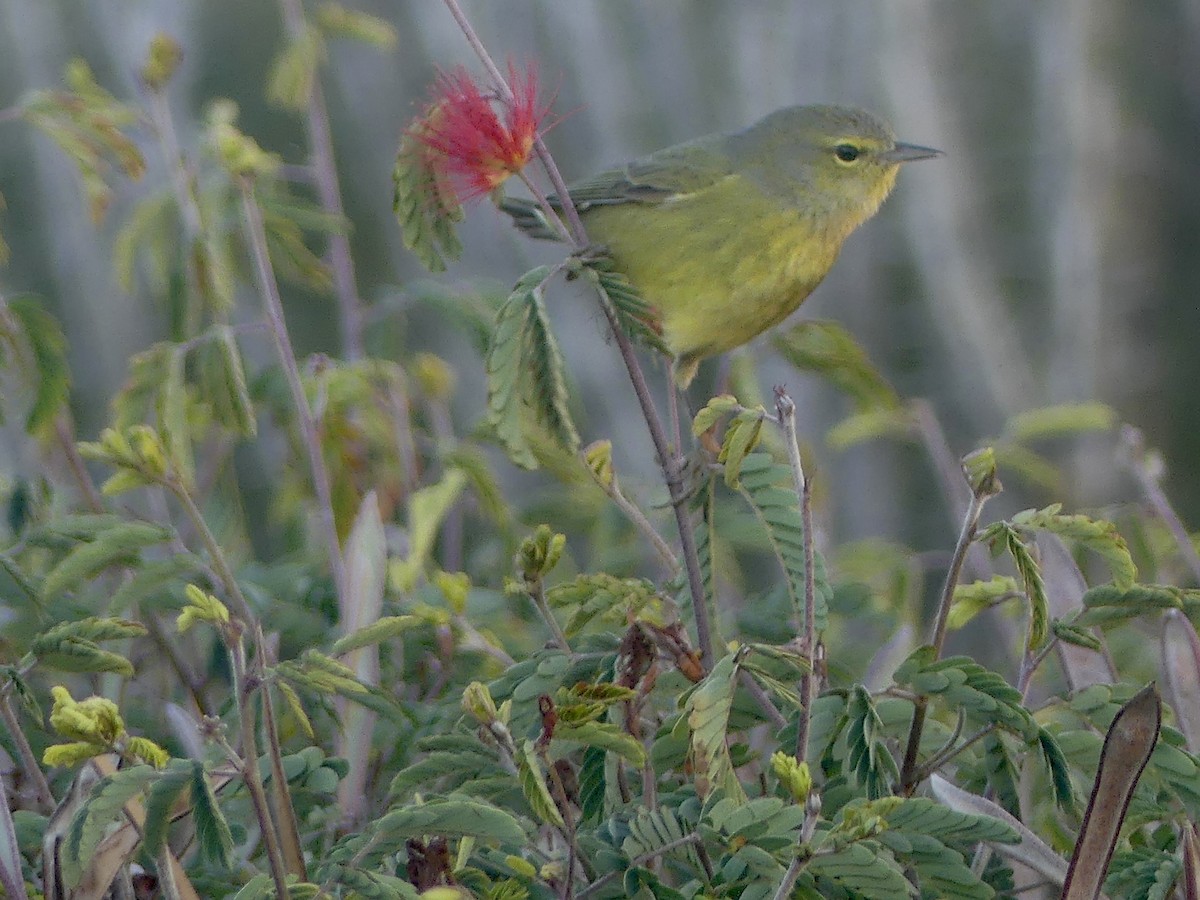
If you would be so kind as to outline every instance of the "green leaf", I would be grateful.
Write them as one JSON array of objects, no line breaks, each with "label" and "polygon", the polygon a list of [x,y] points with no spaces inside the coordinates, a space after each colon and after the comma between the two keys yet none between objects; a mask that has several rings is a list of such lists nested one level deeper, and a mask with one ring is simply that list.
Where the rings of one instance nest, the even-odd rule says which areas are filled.
[{"label": "green leaf", "polygon": [[38,655],[56,650],[64,640],[71,639],[93,642],[125,639],[142,636],[147,633],[147,628],[139,622],[116,618],[87,617],[83,619],[65,622],[53,627],[35,638],[31,645],[31,651]]},{"label": "green leaf", "polygon": [[847,730],[847,766],[855,775],[858,782],[865,790],[868,798],[873,800],[888,796],[899,779],[899,771],[895,761],[886,744],[883,722],[879,717],[869,693],[860,685],[854,685],[847,709],[848,719]]},{"label": "green leaf", "polygon": [[1085,592],[1081,601],[1085,611],[1074,624],[1081,626],[1108,625],[1145,614],[1158,614],[1167,609],[1183,609],[1186,600],[1200,598],[1200,589],[1183,589],[1168,585],[1136,584],[1126,590],[1113,585],[1100,585]]},{"label": "green leaf", "polygon": [[458,748],[431,752],[402,770],[393,778],[389,787],[389,796],[403,797],[416,790],[428,790],[429,785],[440,783],[440,790],[446,792],[456,790],[469,781],[512,775],[500,762],[496,751],[480,743],[476,735],[472,735]]},{"label": "green leaf", "polygon": [[604,813],[605,805],[607,751],[597,747],[588,747],[584,751],[579,774],[579,802],[583,821],[599,822]]},{"label": "green leaf", "polygon": [[1127,589],[1133,586],[1137,577],[1137,571],[1126,542],[1112,522],[1081,515],[1065,515],[1060,513],[1060,505],[1056,504],[1041,510],[1029,510],[1019,513],[1011,519],[1015,527],[1044,530],[1076,542],[1105,559],[1111,569],[1113,584],[1118,588]]},{"label": "green leaf", "polygon": [[552,334],[540,284],[526,293],[530,309],[527,322],[522,371],[527,379],[526,397],[536,421],[547,429],[550,435],[562,449],[573,454],[579,449],[579,438],[568,409],[568,392],[565,379],[565,365],[556,340]]},{"label": "green leaf", "polygon": [[991,731],[981,741],[986,780],[994,795],[995,801],[1004,809],[1015,816],[1020,812],[1020,798],[1018,784],[1020,776],[1005,744],[1002,733]]},{"label": "green leaf", "polygon": [[[27,373],[36,379],[34,399],[25,421],[25,431],[31,435],[43,435],[69,400],[71,382],[67,361],[67,346],[65,337],[57,319],[33,298],[21,297],[11,300],[7,305],[7,316],[0,307],[0,337],[12,344],[22,338],[32,354],[33,370]],[[19,337],[13,330],[19,330]]]},{"label": "green leaf", "polygon": [[[776,464],[766,453],[753,453],[746,457],[741,470],[740,491],[750,503],[765,528],[773,550],[784,570],[788,592],[798,616],[802,619],[804,612],[805,576],[804,529],[799,503],[795,490],[778,485],[792,483],[791,471],[786,465]],[[814,550],[815,626],[818,634],[826,628],[828,604],[833,595],[822,555]]]},{"label": "green leaf", "polygon": [[952,607],[946,624],[951,630],[961,628],[981,612],[1004,600],[1018,595],[1018,586],[1013,577],[994,575],[989,580],[957,585],[954,590]]},{"label": "green leaf", "polygon": [[554,732],[553,740],[580,744],[587,747],[597,747],[617,754],[639,769],[645,763],[645,752],[641,743],[635,738],[622,730],[615,724],[591,721],[578,724],[558,724]]},{"label": "green leaf", "polygon": [[127,676],[133,675],[133,665],[123,656],[100,648],[96,641],[117,640],[141,636],[146,633],[145,627],[139,623],[118,619],[88,618],[82,620],[63,623],[36,637],[31,645],[31,650],[43,665],[60,671],[81,672],[113,672]]},{"label": "green leaf", "polygon": [[1072,813],[1075,809],[1075,796],[1071,781],[1067,759],[1055,738],[1043,727],[1038,727],[1038,742],[1042,757],[1049,771],[1054,789],[1055,803],[1065,812]]},{"label": "green leaf", "polygon": [[336,641],[330,651],[333,656],[340,656],[353,650],[383,642],[400,635],[423,622],[421,617],[413,615],[381,617],[370,625],[353,632]]},{"label": "green leaf", "polygon": [[1008,420],[1005,429],[1006,435],[1019,442],[1027,442],[1047,438],[1096,431],[1106,431],[1112,428],[1117,420],[1117,414],[1111,407],[1102,403],[1092,402],[1076,404],[1064,404],[1036,409],[1016,414]]},{"label": "green leaf", "polygon": [[757,447],[766,413],[761,406],[755,409],[744,409],[738,412],[727,426],[718,459],[724,466],[724,479],[727,486],[734,489],[739,487],[741,469],[747,457]]},{"label": "green leaf", "polygon": [[159,777],[157,770],[147,765],[136,765],[116,772],[103,778],[93,786],[88,798],[73,816],[67,835],[62,856],[62,873],[68,886],[78,886],[85,865],[91,860],[97,847],[111,824],[124,816],[123,810],[125,803],[137,796],[153,781]]},{"label": "green leaf", "polygon": [[1040,569],[1032,553],[1014,526],[1002,521],[993,524],[981,534],[981,539],[988,541],[994,552],[998,549],[1007,550],[1021,578],[1025,594],[1030,604],[1030,621],[1026,647],[1028,652],[1035,651],[1045,644],[1049,621],[1049,602]]},{"label": "green leaf", "polygon": [[829,878],[844,890],[852,891],[865,900],[900,900],[904,898],[917,896],[916,890],[906,878],[890,851],[874,841],[863,840],[849,845],[830,853],[816,856],[808,863],[807,870],[814,875]]},{"label": "green leaf", "polygon": [[389,581],[401,591],[411,590],[427,563],[442,524],[459,499],[468,479],[458,468],[450,468],[439,482],[421,488],[410,495],[408,503],[408,555],[403,560],[393,559],[389,565]]},{"label": "green leaf", "polygon": [[723,657],[706,677],[687,697],[684,720],[690,733],[690,756],[695,786],[700,796],[706,799],[719,789],[728,798],[745,800],[745,793],[734,771],[727,743],[727,734],[736,676],[735,658],[731,655]]},{"label": "green leaf", "polygon": [[914,430],[914,418],[910,410],[904,407],[892,408],[883,407],[850,415],[829,430],[826,435],[826,441],[834,450],[844,450],[865,442],[886,438],[898,440],[907,440],[912,437]]},{"label": "green leaf", "polygon": [[656,809],[639,808],[634,816],[628,822],[629,835],[621,843],[621,850],[630,860],[651,854],[668,858],[684,858],[693,866],[700,866],[693,845],[677,846],[663,855],[662,849],[681,840],[691,832],[681,821],[676,813],[664,805]]},{"label": "green leaf", "polygon": [[633,578],[620,578],[604,573],[579,575],[573,581],[558,585],[547,592],[547,601],[551,607],[557,609],[577,607],[564,627],[565,634],[572,638],[597,616],[609,624],[620,625],[637,616],[647,607],[659,603],[660,599],[653,583],[645,579]]},{"label": "green leaf", "polygon": [[234,844],[229,825],[218,805],[216,797],[202,763],[193,759],[191,775],[191,797],[193,821],[201,855],[213,864],[225,869],[230,867]]},{"label": "green leaf", "polygon": [[138,178],[144,173],[145,163],[136,143],[121,130],[137,121],[137,114],[133,108],[119,102],[97,83],[86,62],[76,57],[68,64],[65,74],[66,90],[39,90],[28,95],[21,101],[21,109],[27,121],[54,141],[74,162],[88,201],[93,220],[98,222],[109,205],[113,192],[106,179],[110,176],[114,165],[131,178]]},{"label": "green leaf", "polygon": [[1184,867],[1178,854],[1151,847],[1139,846],[1115,853],[1110,862],[1107,876],[1104,882],[1105,895],[1112,897],[1146,898],[1146,900],[1166,900],[1176,895],[1173,891]]},{"label": "green leaf", "polygon": [[692,432],[694,436],[698,437],[710,429],[724,416],[742,409],[741,405],[735,396],[728,394],[723,394],[711,398],[701,410],[695,414],[692,424]]},{"label": "green leaf", "polygon": [[560,828],[565,828],[565,822],[552,796],[542,769],[541,760],[532,741],[525,739],[517,749],[516,758],[519,779],[523,794],[535,816],[544,823]]},{"label": "green leaf", "polygon": [[997,674],[986,669],[965,656],[954,656],[935,661],[931,648],[927,646],[918,649],[901,664],[894,676],[897,683],[910,686],[917,694],[940,697],[953,709],[962,709],[969,718],[994,723],[1019,735],[1029,744],[1037,739],[1037,727],[1030,713],[1022,705],[1022,693]]},{"label": "green leaf", "polygon": [[183,345],[174,345],[167,357],[166,371],[158,398],[157,409],[161,438],[167,450],[172,469],[177,472],[185,486],[193,486],[195,475],[195,465],[188,421],[190,401],[185,370],[187,352]]},{"label": "green leaf", "polygon": [[473,837],[485,840],[495,840],[506,843],[524,845],[527,835],[515,817],[506,811],[479,800],[452,796],[420,804],[411,804],[392,810],[378,819],[368,833],[379,836],[418,837],[428,834],[441,834],[450,837]]},{"label": "green leaf", "polygon": [[177,553],[165,559],[151,562],[142,561],[126,580],[109,595],[108,611],[115,614],[124,612],[154,595],[165,595],[170,585],[187,583],[195,574],[203,571],[204,565],[200,559],[189,553]]},{"label": "green leaf", "polygon": [[143,827],[143,847],[146,853],[155,858],[164,845],[171,820],[171,813],[177,801],[191,784],[193,776],[193,762],[184,760],[172,760],[167,768],[151,786],[146,802],[146,815]]},{"label": "green leaf", "polygon": [[772,344],[796,368],[822,376],[838,388],[850,395],[859,411],[878,409],[896,409],[900,404],[895,391],[871,363],[865,353],[843,326],[830,321],[804,320],[772,338]]},{"label": "green leaf", "polygon": [[432,156],[419,138],[423,123],[419,122],[405,131],[401,139],[393,171],[393,210],[401,230],[403,242],[431,272],[445,271],[447,259],[459,259],[463,248],[453,227],[465,217],[451,185],[438,174],[432,163]]},{"label": "green leaf", "polygon": [[138,522],[120,522],[100,533],[92,541],[79,544],[57,563],[46,575],[42,582],[41,592],[45,601],[52,601],[64,593],[95,577],[110,566],[135,560],[141,549],[167,540],[171,536],[169,531],[155,524]]},{"label": "green leaf", "polygon": [[608,299],[622,331],[637,343],[663,353],[669,353],[662,337],[661,317],[658,311],[646,301],[625,275],[615,270],[614,262],[606,256],[590,255],[573,258],[578,262],[578,269],[583,271],[596,288]]},{"label": "green leaf", "polygon": [[320,31],[307,25],[300,33],[291,37],[273,62],[268,78],[267,95],[271,102],[295,112],[304,111],[313,91],[319,65],[326,57],[326,49]]},{"label": "green leaf", "polygon": [[242,437],[253,438],[257,433],[257,424],[253,405],[248,388],[242,355],[231,328],[225,325],[219,325],[210,330],[213,339],[201,342],[197,350],[197,368],[202,397],[212,406],[214,418],[220,423]]},{"label": "green leaf", "polygon": [[316,25],[329,35],[356,40],[383,49],[393,46],[397,38],[395,30],[391,24],[384,19],[356,10],[350,9],[334,2],[323,2],[316,10]]},{"label": "green leaf", "polygon": [[537,459],[523,423],[526,402],[525,345],[534,292],[550,275],[549,267],[539,267],[524,275],[498,311],[486,359],[488,382],[488,422],[513,462],[525,469],[537,468]]},{"label": "green leaf", "polygon": [[1065,643],[1083,647],[1098,652],[1102,649],[1102,642],[1086,628],[1072,623],[1067,623],[1056,619],[1051,622],[1051,630],[1057,639]]}]

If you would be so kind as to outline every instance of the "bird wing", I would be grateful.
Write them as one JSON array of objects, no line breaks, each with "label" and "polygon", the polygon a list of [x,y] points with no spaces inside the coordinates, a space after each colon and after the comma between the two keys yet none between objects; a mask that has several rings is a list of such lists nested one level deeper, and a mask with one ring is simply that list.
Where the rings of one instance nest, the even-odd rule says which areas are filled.
[{"label": "bird wing", "polygon": [[710,187],[734,173],[732,163],[725,149],[726,135],[710,135],[686,143],[663,149],[622,166],[602,172],[570,186],[570,196],[581,211],[591,206],[630,203],[657,204]]}]

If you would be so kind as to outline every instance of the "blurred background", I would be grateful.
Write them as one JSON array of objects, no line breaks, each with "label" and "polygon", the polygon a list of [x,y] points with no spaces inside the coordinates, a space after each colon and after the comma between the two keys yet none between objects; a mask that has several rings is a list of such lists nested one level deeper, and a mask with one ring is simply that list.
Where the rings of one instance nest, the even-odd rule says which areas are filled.
[{"label": "blurred background", "polygon": [[[1200,523],[1200,405],[1195,401],[1200,320],[1200,2],[1183,0],[1138,4],[1018,0],[894,0],[848,4],[837,0],[462,0],[478,31],[496,58],[535,61],[559,119],[547,138],[568,180],[700,133],[741,128],[778,106],[808,101],[862,105],[889,118],[901,139],[944,149],[947,158],[908,167],[881,213],[852,237],[831,276],[797,315],[833,319],[849,328],[902,396],[928,398],[958,455],[1001,433],[1013,414],[1050,404],[1100,400],[1143,430],[1169,461],[1167,488],[1190,524]],[[391,171],[399,134],[427,96],[436,67],[478,66],[444,6],[433,0],[353,0],[348,5],[391,21],[399,39],[389,51],[334,40],[322,75],[361,295],[368,304],[368,351],[393,358],[425,349],[451,359],[459,374],[454,411],[461,432],[478,422],[486,393],[478,355],[430,296],[505,290],[531,265],[556,258],[556,249],[523,240],[486,201],[468,210],[462,259],[433,277],[403,247],[391,210]],[[31,91],[56,86],[72,56],[87,59],[100,83],[119,97],[138,98],[137,74],[155,33],[170,33],[186,54],[169,93],[184,152],[196,155],[206,105],[224,96],[239,104],[241,127],[290,163],[304,163],[308,147],[301,118],[268,103],[263,86],[286,33],[280,3],[256,0],[0,0],[0,111]],[[113,238],[139,199],[166,181],[161,157],[147,136],[148,175],[138,183],[120,181],[113,206],[99,226],[92,223],[72,165],[46,137],[0,113],[0,191],[8,204],[0,228],[13,253],[0,278],[5,294],[38,293],[63,321],[69,341],[82,437],[95,435],[133,354],[168,333],[163,298],[118,288],[110,255]],[[804,437],[817,460],[826,526],[841,539],[879,537],[947,550],[954,539],[933,471],[920,451],[874,442],[836,453],[823,437],[851,408],[831,386],[786,366],[762,339],[749,349],[762,391],[785,382],[799,403]],[[651,472],[649,444],[617,357],[592,306],[568,289],[552,295],[554,317],[572,375],[583,440],[614,436],[620,462]],[[1077,509],[1131,498],[1110,433],[1043,447],[1071,473],[1055,495],[1011,485],[1009,508],[1060,500]],[[333,297],[284,287],[298,352],[342,353]],[[692,396],[701,405],[719,374],[710,363]],[[243,321],[258,315],[254,297],[246,296]]]}]

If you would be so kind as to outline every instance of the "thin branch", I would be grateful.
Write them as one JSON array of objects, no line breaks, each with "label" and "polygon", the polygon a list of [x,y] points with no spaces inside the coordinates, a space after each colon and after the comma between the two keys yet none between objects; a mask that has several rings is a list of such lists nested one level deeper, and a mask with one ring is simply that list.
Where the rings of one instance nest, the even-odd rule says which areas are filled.
[{"label": "thin branch", "polygon": [[551,632],[558,647],[569,655],[573,655],[571,648],[564,632],[554,616],[547,601],[543,582],[540,577],[526,583],[529,594],[542,618]]},{"label": "thin branch", "polygon": [[270,811],[259,769],[252,696],[253,688],[249,685],[244,643],[240,637],[230,649],[230,655],[235,682],[234,687],[235,700],[238,710],[242,748],[240,758],[234,758],[251,799],[260,826],[277,897],[290,897],[287,885],[287,869],[280,846],[278,836]]},{"label": "thin branch", "polygon": [[794,487],[801,509],[805,569],[804,580],[802,652],[808,657],[809,665],[801,675],[800,688],[802,707],[797,729],[795,757],[800,764],[806,761],[808,740],[817,676],[813,663],[815,658],[815,556],[811,496],[811,483],[804,473],[796,427],[794,402],[782,388],[777,388],[775,397],[778,417],[783,427]]},{"label": "thin branch", "polygon": [[227,597],[233,604],[236,613],[248,625],[257,621],[240,587],[222,548],[209,528],[202,513],[188,491],[176,478],[165,484],[180,503],[209,554],[214,568]]},{"label": "thin branch", "polygon": [[[931,640],[935,658],[940,658],[945,640],[946,626],[955,588],[959,581],[967,552],[974,538],[983,507],[989,496],[981,491],[973,492],[971,501],[967,508],[952,560],[944,583],[938,612]],[[928,698],[922,695],[917,698],[901,773],[901,788],[907,794],[916,786],[917,757],[928,708]]]},{"label": "thin branch", "polygon": [[[320,206],[341,222],[346,219],[338,179],[328,110],[318,75],[313,80],[305,112],[305,122],[311,153],[311,170]],[[348,234],[340,228],[329,235],[329,260],[339,312],[343,356],[350,361],[361,359],[364,352],[362,304],[357,289],[354,265]],[[303,34],[306,28],[304,8],[300,0],[280,0],[289,33],[294,38]]]},{"label": "thin branch", "polygon": [[52,812],[57,805],[48,782],[39,764],[35,754],[11,706],[8,692],[0,692],[0,714],[18,752],[25,775],[33,785],[36,799],[41,811],[48,814]]},{"label": "thin branch", "polygon": [[626,497],[620,488],[614,477],[609,483],[596,479],[598,485],[626,517],[651,544],[672,576],[679,572],[680,566],[678,558],[639,507]]},{"label": "thin branch", "polygon": [[346,609],[348,602],[345,567],[336,528],[329,475],[322,453],[315,420],[307,399],[284,318],[281,296],[269,256],[262,212],[254,196],[252,183],[245,178],[240,183],[247,238],[257,271],[260,288],[281,364],[285,374],[296,410],[302,441],[307,453],[317,499],[321,531],[326,543],[332,573],[340,608]]},{"label": "thin branch", "polygon": [[[279,739],[277,720],[269,684],[263,684],[259,691],[262,704],[263,727],[272,777],[272,796],[283,856],[289,872],[302,882],[307,881],[307,872],[295,809],[283,764],[282,750]],[[254,625],[256,645],[261,648],[266,646],[260,622]]]},{"label": "thin branch", "polygon": [[976,731],[960,743],[945,747],[941,752],[935,754],[921,766],[916,781],[922,781],[939,768],[989,734],[997,729],[995,723],[989,723]]},{"label": "thin branch", "polygon": [[[630,340],[621,328],[611,304],[603,292],[598,292],[600,305],[627,370],[658,456],[675,514],[694,611],[698,644],[705,669],[710,670],[714,662],[714,652],[704,588],[694,535],[686,506],[686,496],[680,471]],[[570,198],[568,187],[541,136],[535,139],[534,150],[556,193],[576,250],[585,249],[590,244],[578,212]],[[456,0],[443,1],[487,71],[500,97],[507,103],[515,102],[514,94]]]}]

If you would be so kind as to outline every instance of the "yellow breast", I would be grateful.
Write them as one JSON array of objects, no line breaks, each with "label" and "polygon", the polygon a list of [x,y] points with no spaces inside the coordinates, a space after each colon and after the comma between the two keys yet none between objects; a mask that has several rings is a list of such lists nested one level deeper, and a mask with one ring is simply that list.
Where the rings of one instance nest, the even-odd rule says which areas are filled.
[{"label": "yellow breast", "polygon": [[617,265],[661,313],[666,344],[684,364],[743,345],[793,312],[828,272],[849,229],[817,227],[797,210],[785,209],[733,176],[707,189],[656,205],[627,204],[592,207],[583,217],[591,239],[606,246]]}]

